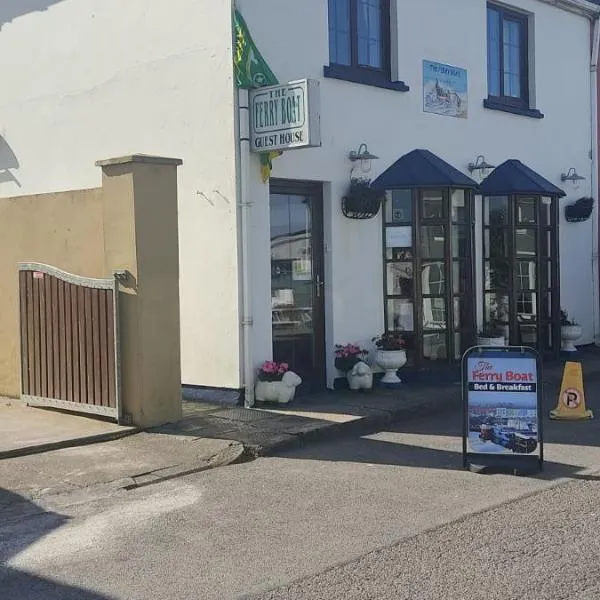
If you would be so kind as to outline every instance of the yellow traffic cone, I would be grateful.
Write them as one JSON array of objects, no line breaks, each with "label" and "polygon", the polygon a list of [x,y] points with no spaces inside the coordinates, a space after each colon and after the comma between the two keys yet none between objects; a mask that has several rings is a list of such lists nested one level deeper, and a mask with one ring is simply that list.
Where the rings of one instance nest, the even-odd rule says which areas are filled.
[{"label": "yellow traffic cone", "polygon": [[583,381],[582,366],[580,362],[566,362],[564,368],[561,389],[556,409],[550,411],[550,418],[559,420],[585,420],[594,418],[591,410],[586,409]]}]

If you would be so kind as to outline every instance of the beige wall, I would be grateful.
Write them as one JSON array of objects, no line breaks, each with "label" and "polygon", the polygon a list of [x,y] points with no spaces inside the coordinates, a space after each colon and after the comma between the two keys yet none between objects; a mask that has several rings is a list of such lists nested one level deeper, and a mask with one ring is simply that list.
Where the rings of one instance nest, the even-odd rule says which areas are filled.
[{"label": "beige wall", "polygon": [[139,155],[98,162],[103,171],[103,188],[0,199],[0,378],[0,395],[18,396],[20,392],[18,285],[17,262],[41,262],[84,277],[110,277],[114,270],[126,270],[131,274],[121,289],[120,307],[123,409],[139,426],[148,426],[175,420],[180,416],[180,392],[179,279],[177,217],[177,167],[181,161]]}]

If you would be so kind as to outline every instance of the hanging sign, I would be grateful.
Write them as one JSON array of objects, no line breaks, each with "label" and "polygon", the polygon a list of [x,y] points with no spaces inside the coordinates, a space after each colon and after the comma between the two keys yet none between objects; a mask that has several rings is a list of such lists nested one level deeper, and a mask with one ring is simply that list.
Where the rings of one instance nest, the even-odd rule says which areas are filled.
[{"label": "hanging sign", "polygon": [[250,142],[252,151],[259,152],[286,150],[320,145],[319,81],[306,79],[281,85],[269,86],[250,91]]},{"label": "hanging sign", "polygon": [[542,470],[543,452],[541,406],[540,364],[537,353],[533,349],[522,347],[475,347],[467,351],[463,357],[463,466],[480,470],[485,469],[517,471]]}]

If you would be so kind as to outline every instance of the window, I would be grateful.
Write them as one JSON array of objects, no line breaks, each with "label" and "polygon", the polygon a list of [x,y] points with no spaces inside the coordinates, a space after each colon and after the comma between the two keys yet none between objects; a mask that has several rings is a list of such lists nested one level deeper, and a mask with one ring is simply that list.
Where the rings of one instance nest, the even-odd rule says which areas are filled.
[{"label": "window", "polygon": [[390,74],[390,0],[328,0],[329,44],[329,56],[330,64],[324,68],[324,76],[407,92],[408,88],[403,82],[392,82]]},{"label": "window", "polygon": [[529,20],[527,15],[490,4],[487,9],[487,52],[488,74],[488,99],[484,102],[484,106],[539,118],[544,116],[538,111],[529,107],[529,63],[528,59],[529,47]]}]

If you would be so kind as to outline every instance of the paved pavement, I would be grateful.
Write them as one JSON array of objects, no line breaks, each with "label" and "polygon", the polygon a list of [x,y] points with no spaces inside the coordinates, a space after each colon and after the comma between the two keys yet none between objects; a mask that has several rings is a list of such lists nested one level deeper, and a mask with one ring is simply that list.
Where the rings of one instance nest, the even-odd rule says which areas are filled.
[{"label": "paved pavement", "polygon": [[[478,567],[489,573],[496,559],[493,541],[501,531],[483,528],[477,514],[507,505],[510,516],[517,500],[525,498],[527,506],[545,505],[536,494],[571,481],[586,481],[600,470],[600,420],[580,423],[547,423],[547,468],[541,476],[478,475],[461,470],[460,414],[456,411],[398,423],[374,434],[283,451],[273,456],[131,489],[83,484],[76,489],[42,489],[33,502],[16,496],[8,483],[0,522],[0,561],[6,568],[0,579],[0,587],[12,600],[53,599],[69,596],[51,595],[49,581],[57,582],[57,589],[83,599],[108,598],[121,600],[198,598],[225,600],[266,593],[376,552],[419,540],[420,547],[397,556],[401,561],[391,573],[395,581],[407,577],[415,594],[397,597],[418,598],[418,583],[431,571],[441,580],[446,544],[452,553],[450,533],[431,546],[427,543],[439,528],[476,519],[459,540],[483,539],[478,547],[467,546],[473,558],[490,561],[471,563],[463,576],[454,562],[450,563],[453,586],[447,596],[442,588],[423,598],[461,598],[464,586],[483,583],[474,573]],[[528,513],[511,531],[521,532],[516,538],[499,538],[511,565],[517,564],[524,539],[538,533],[541,558],[554,549],[558,558],[554,564],[559,574],[576,561],[567,516],[571,511],[567,495],[559,501],[565,516],[554,534]],[[42,473],[49,466],[28,464],[73,450],[0,461],[0,482],[11,473],[31,469],[30,473]],[[364,577],[356,576],[366,592],[356,598],[379,598],[377,583],[388,571],[368,571],[369,562],[378,563],[378,554],[365,564]],[[295,598],[322,598],[311,583],[305,593],[288,595]],[[475,597],[499,598],[500,585]],[[591,403],[600,393],[600,384],[587,388]],[[571,554],[566,560],[558,553],[562,539]],[[526,578],[517,569],[506,574]],[[526,589],[524,578],[513,589]],[[333,599],[339,591],[335,584],[330,588]],[[508,516],[497,518],[498,523],[509,523]],[[583,544],[584,552],[597,549]]]},{"label": "paved pavement", "polygon": [[110,421],[26,406],[22,401],[0,397],[0,459],[11,456],[28,454],[60,448],[116,439],[136,432],[136,428],[119,426]]}]

